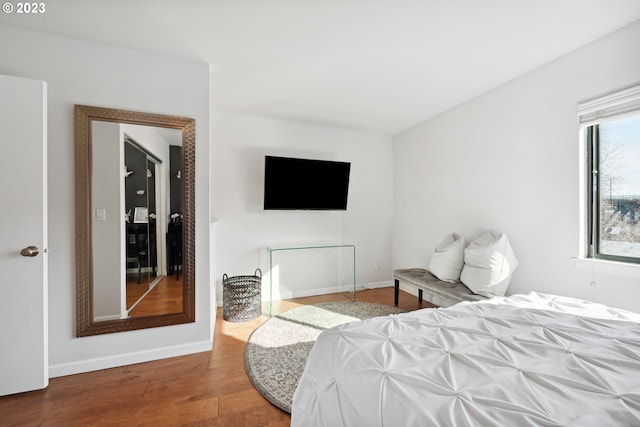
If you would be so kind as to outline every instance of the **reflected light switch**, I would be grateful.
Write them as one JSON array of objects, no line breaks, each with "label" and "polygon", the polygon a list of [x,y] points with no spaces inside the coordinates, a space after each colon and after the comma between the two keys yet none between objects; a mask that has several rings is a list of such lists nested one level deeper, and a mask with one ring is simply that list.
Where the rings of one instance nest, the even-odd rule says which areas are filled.
[{"label": "reflected light switch", "polygon": [[106,209],[102,208],[99,208],[98,210],[97,208],[95,212],[96,220],[101,221],[106,221]]}]

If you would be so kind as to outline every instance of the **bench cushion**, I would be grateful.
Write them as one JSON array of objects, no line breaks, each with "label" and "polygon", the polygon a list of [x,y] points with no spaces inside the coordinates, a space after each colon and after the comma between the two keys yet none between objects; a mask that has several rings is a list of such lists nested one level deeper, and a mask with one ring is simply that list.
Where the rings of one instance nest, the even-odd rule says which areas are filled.
[{"label": "bench cushion", "polygon": [[414,285],[423,291],[423,298],[437,306],[446,307],[456,304],[463,301],[477,301],[486,300],[487,298],[483,296],[475,294],[462,283],[453,283],[442,281],[425,269],[419,268],[411,268],[409,269],[398,269],[394,271],[394,279]]}]

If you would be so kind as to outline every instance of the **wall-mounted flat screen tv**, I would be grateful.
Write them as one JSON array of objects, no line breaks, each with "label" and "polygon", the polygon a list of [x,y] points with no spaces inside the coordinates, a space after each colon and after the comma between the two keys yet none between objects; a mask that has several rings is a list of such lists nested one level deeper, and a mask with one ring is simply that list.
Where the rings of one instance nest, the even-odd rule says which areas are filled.
[{"label": "wall-mounted flat screen tv", "polygon": [[264,195],[264,210],[346,210],[349,186],[350,168],[350,163],[344,162],[269,156],[265,156]]}]

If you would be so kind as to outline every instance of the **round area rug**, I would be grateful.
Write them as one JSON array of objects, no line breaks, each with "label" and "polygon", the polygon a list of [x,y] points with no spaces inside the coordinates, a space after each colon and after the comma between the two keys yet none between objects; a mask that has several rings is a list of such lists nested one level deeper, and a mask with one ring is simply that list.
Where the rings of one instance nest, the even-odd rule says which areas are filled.
[{"label": "round area rug", "polygon": [[245,366],[247,374],[258,391],[274,405],[290,413],[293,395],[305,366],[307,357],[316,339],[323,330],[345,323],[398,313],[406,311],[396,307],[364,302],[329,302],[310,305],[293,309],[271,318],[253,332],[248,341],[245,353]]}]

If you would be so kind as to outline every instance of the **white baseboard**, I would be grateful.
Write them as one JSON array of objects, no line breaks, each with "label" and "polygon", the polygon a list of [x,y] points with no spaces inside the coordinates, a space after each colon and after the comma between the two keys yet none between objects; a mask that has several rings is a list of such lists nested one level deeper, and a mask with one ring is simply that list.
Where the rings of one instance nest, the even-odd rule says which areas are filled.
[{"label": "white baseboard", "polygon": [[94,318],[94,322],[106,321],[111,320],[119,320],[127,317],[123,317],[120,315],[107,315],[105,316],[97,316]]},{"label": "white baseboard", "polygon": [[[281,292],[272,296],[274,301],[287,299],[300,298],[304,297],[329,294],[343,292],[353,292],[353,285],[341,285],[343,286],[338,286],[323,288],[318,288],[298,291],[292,290]],[[362,291],[360,290],[388,287],[392,287],[394,282],[390,280],[388,281],[370,282],[368,283],[356,285],[356,291]],[[269,302],[268,293],[263,292],[262,295],[262,302]],[[223,298],[218,298],[217,304],[218,308],[223,306]]]},{"label": "white baseboard", "polygon": [[[353,292],[353,284],[349,285],[345,285],[323,288],[319,288],[296,291],[289,290],[282,292],[274,293],[273,298],[274,301],[288,299],[298,298],[312,296],[329,294],[343,292]],[[268,292],[262,292],[262,303],[269,302],[269,296]],[[223,307],[223,298],[217,298],[217,307]],[[356,291],[364,289],[361,285],[356,285]]]},{"label": "white baseboard", "polygon": [[213,341],[203,341],[182,345],[116,355],[49,366],[49,377],[52,378],[69,375],[105,369],[133,364],[179,356],[208,351],[212,350]]},{"label": "white baseboard", "polygon": [[[334,293],[345,292],[353,292],[353,284],[349,285],[337,286],[332,287],[311,289],[307,290],[295,291],[291,291],[279,292],[277,295],[273,294],[273,299],[276,300],[288,299],[305,297],[318,295],[322,295]],[[355,290],[358,290],[357,286]],[[263,302],[265,301],[263,298]]]},{"label": "white baseboard", "polygon": [[[353,292],[353,285],[344,285],[342,286],[338,286],[298,291],[291,291],[281,292],[277,295],[273,296],[273,300],[298,298],[319,295],[343,292]],[[368,283],[356,285],[356,291],[394,286],[393,285],[393,281],[388,281],[370,282]],[[268,300],[263,299],[263,302]]]},{"label": "white baseboard", "polygon": [[387,281],[369,282],[362,285],[363,290],[364,289],[374,289],[394,286],[393,280],[389,280]]}]

